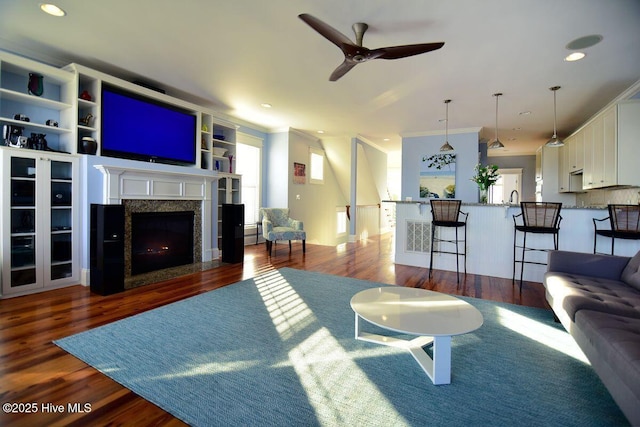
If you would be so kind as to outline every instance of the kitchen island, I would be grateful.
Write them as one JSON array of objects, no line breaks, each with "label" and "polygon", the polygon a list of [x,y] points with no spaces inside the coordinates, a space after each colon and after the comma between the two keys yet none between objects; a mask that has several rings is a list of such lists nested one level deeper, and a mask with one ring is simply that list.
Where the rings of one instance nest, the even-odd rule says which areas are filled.
[{"label": "kitchen island", "polygon": [[[460,210],[469,214],[467,221],[467,273],[505,278],[511,278],[513,273],[513,250],[514,228],[513,216],[521,212],[520,205],[501,205],[470,203],[463,203]],[[395,204],[396,219],[395,242],[395,263],[400,264],[429,268],[431,210],[429,201],[385,201]],[[559,250],[593,253],[594,228],[592,219],[608,217],[607,207],[567,207],[563,206],[561,212],[562,219],[560,224],[559,241]],[[616,255],[633,256],[640,248],[640,241],[630,240],[616,240],[615,249]],[[434,269],[456,271],[455,255],[434,253]],[[547,266],[541,265],[524,264],[524,280],[537,282],[541,282]],[[527,247],[544,248],[553,247],[552,236],[527,234]],[[598,236],[598,251],[608,253],[610,249],[610,239]],[[529,252],[526,259],[546,262],[547,254],[543,252]],[[436,232],[445,238],[452,236],[455,230],[438,227]],[[522,243],[522,233],[518,233],[518,243]],[[519,278],[520,264],[518,264],[516,277]]]}]

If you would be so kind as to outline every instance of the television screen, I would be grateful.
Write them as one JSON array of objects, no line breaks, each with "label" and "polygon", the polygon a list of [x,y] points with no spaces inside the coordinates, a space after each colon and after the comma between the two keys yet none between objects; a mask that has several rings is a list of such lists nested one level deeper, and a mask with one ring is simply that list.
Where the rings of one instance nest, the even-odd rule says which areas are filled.
[{"label": "television screen", "polygon": [[115,157],[174,164],[196,164],[196,115],[192,112],[147,98],[107,85],[103,85],[102,92],[101,133],[102,155]]}]

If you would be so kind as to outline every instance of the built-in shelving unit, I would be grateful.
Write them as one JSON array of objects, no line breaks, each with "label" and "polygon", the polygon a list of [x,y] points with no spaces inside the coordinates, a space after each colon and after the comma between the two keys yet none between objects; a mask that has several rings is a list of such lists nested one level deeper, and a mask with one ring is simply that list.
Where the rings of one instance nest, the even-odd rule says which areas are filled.
[{"label": "built-in shelving unit", "polygon": [[[26,138],[30,138],[34,134],[44,134],[49,149],[69,153],[75,153],[73,141],[75,132],[73,122],[74,110],[74,89],[76,85],[76,75],[68,71],[45,65],[17,56],[5,53],[0,56],[0,127],[4,130],[6,125],[18,130],[24,138],[19,141],[14,138],[12,145],[21,145],[25,148],[29,147]],[[28,89],[29,79],[32,74],[41,76],[43,90],[40,96],[29,93]],[[22,120],[16,117],[22,115],[29,121]],[[58,125],[47,125],[47,121]]]},{"label": "built-in shelving unit", "polygon": [[[3,167],[0,175],[1,200],[0,215],[2,282],[2,297],[20,295],[80,283],[80,207],[86,204],[79,191],[80,157],[90,154],[103,157],[101,146],[101,100],[103,84],[107,84],[192,114],[197,127],[194,139],[196,162],[191,166],[184,166],[187,173],[194,168],[211,172],[213,181],[218,173],[218,203],[240,203],[241,177],[232,173],[235,169],[236,125],[199,106],[78,64],[57,68],[5,52],[0,52],[0,128],[7,128],[9,136],[0,139],[0,160]],[[30,93],[28,89],[31,74],[41,78],[43,90],[40,95]],[[95,153],[86,152],[81,141],[84,137],[93,138],[98,145]],[[218,209],[212,209],[214,227],[220,217]],[[47,144],[46,151],[42,145],[43,137]]]},{"label": "built-in shelving unit", "polygon": [[[139,95],[191,111],[197,117],[198,135],[196,146],[197,161],[194,167],[212,171],[231,172],[233,167],[229,156],[235,156],[236,126],[232,123],[217,117],[211,112],[193,104],[170,96],[120,79],[78,64],[70,64],[64,69],[78,75],[78,85],[76,93],[77,113],[75,119],[78,144],[78,152],[82,153],[81,146],[81,139],[86,136],[94,138],[98,144],[97,155],[102,155],[100,148],[100,142],[101,90],[104,83],[118,87]],[[217,151],[222,147],[226,147],[225,154]],[[91,115],[89,122],[83,121]]]},{"label": "built-in shelving unit", "polygon": [[208,113],[202,113],[201,117],[201,167],[204,169],[213,170],[225,173],[233,173],[234,168],[233,159],[235,156],[236,134],[236,128],[233,124],[224,122]]}]

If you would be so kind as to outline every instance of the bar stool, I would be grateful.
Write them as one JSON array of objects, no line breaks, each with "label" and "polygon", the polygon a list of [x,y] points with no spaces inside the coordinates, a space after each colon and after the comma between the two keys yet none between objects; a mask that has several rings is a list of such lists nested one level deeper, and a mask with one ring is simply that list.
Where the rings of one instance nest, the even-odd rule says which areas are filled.
[{"label": "bar stool", "polygon": [[[432,224],[431,229],[431,243],[430,258],[429,277],[431,280],[433,263],[433,253],[439,253],[456,254],[456,263],[457,281],[459,284],[459,257],[464,256],[464,272],[466,276],[466,221],[469,213],[460,212],[461,201],[449,199],[431,199]],[[436,227],[455,228],[455,239],[444,239],[436,238]],[[437,242],[442,242],[455,244],[455,252],[439,250],[433,250]],[[464,228],[464,238],[460,239],[458,231],[460,227]],[[463,251],[459,252],[459,242],[464,242]],[[460,219],[462,215],[464,220]]]},{"label": "bar stool", "polygon": [[[596,254],[597,235],[611,238],[611,255],[614,255],[615,238],[621,239],[640,240],[640,204],[636,205],[618,204],[608,204],[609,217],[601,219],[593,218],[594,230],[594,246],[593,253]],[[598,229],[597,223],[601,222],[609,220],[610,229]]]},{"label": "bar stool", "polygon": [[[558,249],[558,237],[560,225],[562,218],[560,214],[562,203],[548,202],[521,202],[521,214],[513,215],[514,227],[514,246],[513,248],[514,258],[512,283],[515,285],[516,263],[521,263],[520,280],[520,292],[522,288],[524,264],[529,264],[546,265],[546,262],[532,261],[526,261],[526,253],[530,251],[545,252]],[[549,234],[553,236],[553,248],[535,248],[527,247],[527,233],[542,234]],[[517,245],[517,232],[524,232],[522,246]],[[516,258],[517,249],[522,249],[520,260]],[[522,217],[522,224],[518,224],[516,219]]]}]

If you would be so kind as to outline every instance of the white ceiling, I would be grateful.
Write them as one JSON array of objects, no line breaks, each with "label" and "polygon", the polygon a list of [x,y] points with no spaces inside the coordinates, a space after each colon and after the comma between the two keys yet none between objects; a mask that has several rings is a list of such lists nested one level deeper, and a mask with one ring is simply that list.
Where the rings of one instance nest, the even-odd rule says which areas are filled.
[{"label": "white ceiling", "polygon": [[[170,95],[183,96],[228,115],[274,130],[291,127],[312,133],[322,128],[327,136],[362,136],[390,151],[399,149],[400,136],[444,131],[445,99],[453,99],[449,107],[449,130],[482,127],[487,138],[495,136],[495,92],[504,93],[499,102],[499,138],[508,147],[501,155],[529,154],[551,137],[553,126],[553,96],[550,86],[562,86],[557,95],[559,136],[564,137],[640,79],[640,0],[327,0],[230,0],[107,0],[99,1],[54,0],[68,15],[59,19],[40,12],[38,0],[0,0],[0,48],[57,65],[75,62],[120,76],[144,78],[165,88]],[[445,41],[443,49],[399,60],[377,60],[360,64],[336,82],[328,82],[329,75],[344,60],[341,51],[298,18],[299,13],[310,13],[353,39],[352,24],[357,21],[370,24],[363,45],[371,49],[386,46]],[[575,63],[563,62],[569,41],[591,34],[603,35],[602,42],[585,50],[586,58]],[[260,106],[264,102],[274,105],[270,110]]]}]

